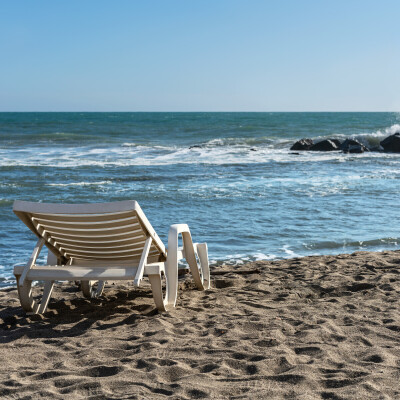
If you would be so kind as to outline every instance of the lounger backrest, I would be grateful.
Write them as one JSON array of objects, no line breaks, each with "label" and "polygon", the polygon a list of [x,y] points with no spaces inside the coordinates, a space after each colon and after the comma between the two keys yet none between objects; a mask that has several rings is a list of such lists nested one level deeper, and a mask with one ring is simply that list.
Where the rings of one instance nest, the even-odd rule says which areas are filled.
[{"label": "lounger backrest", "polygon": [[107,264],[134,263],[140,259],[146,239],[152,237],[152,243],[149,254],[148,261],[164,261],[166,257],[165,247],[154,230],[136,201],[126,201],[109,203],[87,204],[52,204],[27,202],[18,200],[14,202],[13,211],[38,237],[44,237],[46,246],[59,258],[66,262],[76,263],[76,260],[90,262],[100,261]]}]

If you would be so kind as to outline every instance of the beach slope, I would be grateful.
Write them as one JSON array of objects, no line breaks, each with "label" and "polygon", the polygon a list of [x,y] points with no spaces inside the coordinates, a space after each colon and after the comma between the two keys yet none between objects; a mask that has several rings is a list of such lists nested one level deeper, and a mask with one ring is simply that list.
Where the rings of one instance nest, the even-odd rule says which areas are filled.
[{"label": "beach slope", "polygon": [[333,256],[317,256],[270,262],[261,261],[235,267],[223,265],[213,269],[212,289],[206,292],[196,291],[188,276],[181,279],[177,308],[169,313],[160,314],[155,310],[149,285],[145,284],[137,291],[132,286],[109,283],[101,299],[90,301],[84,298],[73,284],[57,285],[47,313],[43,316],[26,317],[20,307],[15,288],[0,291],[0,398],[112,399],[195,399],[279,399],[400,399],[400,252],[389,251],[380,253],[359,252],[352,254]]}]

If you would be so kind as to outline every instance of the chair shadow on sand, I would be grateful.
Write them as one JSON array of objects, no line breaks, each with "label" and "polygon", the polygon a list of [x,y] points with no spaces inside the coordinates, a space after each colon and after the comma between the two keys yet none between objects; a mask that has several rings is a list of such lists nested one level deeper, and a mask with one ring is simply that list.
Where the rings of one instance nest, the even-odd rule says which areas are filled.
[{"label": "chair shadow on sand", "polygon": [[[50,301],[47,311],[41,315],[28,315],[18,306],[7,306],[0,310],[0,343],[10,343],[24,336],[31,338],[43,338],[74,337],[82,335],[90,329],[105,330],[125,324],[134,326],[142,317],[150,317],[160,314],[152,301],[152,293],[146,288],[133,290],[128,287],[118,287],[118,290],[108,290],[106,294],[98,298],[88,299],[80,295],[80,287],[72,285],[58,288],[59,297]],[[4,294],[16,289],[5,289]],[[61,330],[56,328],[62,326],[67,327]]]}]

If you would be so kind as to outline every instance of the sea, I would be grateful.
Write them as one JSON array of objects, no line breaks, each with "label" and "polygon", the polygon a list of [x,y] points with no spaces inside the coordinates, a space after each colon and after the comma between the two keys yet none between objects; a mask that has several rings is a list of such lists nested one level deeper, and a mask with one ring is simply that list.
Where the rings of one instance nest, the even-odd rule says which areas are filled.
[{"label": "sea", "polygon": [[12,273],[14,264],[26,264],[37,240],[11,210],[15,199],[41,202],[68,203],[106,202],[132,199],[137,200],[160,237],[166,244],[169,226],[176,223],[188,223],[195,242],[207,242],[211,265],[225,263],[236,265],[255,260],[270,260],[315,255],[399,249],[400,229],[399,192],[400,186],[400,154],[369,152],[361,154],[346,154],[339,152],[292,152],[289,147],[299,139],[354,138],[370,147],[379,146],[379,142],[386,137],[400,131],[400,113],[204,113],[54,113],[0,113],[0,287],[16,285]]}]

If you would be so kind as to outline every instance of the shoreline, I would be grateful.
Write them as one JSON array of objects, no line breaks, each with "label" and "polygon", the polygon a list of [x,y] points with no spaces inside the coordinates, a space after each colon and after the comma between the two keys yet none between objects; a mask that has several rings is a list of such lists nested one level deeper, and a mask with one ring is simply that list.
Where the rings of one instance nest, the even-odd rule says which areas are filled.
[{"label": "shoreline", "polygon": [[[249,264],[260,263],[272,263],[287,262],[293,260],[295,260],[312,257],[334,257],[350,255],[360,253],[366,253],[377,254],[391,252],[400,252],[400,250],[394,250],[390,249],[370,250],[355,250],[348,253],[328,254],[318,254],[304,255],[294,254],[287,258],[260,259],[250,260],[246,258],[245,260],[234,261],[230,261],[214,260],[212,264],[210,264],[211,275],[213,275],[213,271],[217,271],[222,267],[227,267],[231,268],[235,270],[241,267]],[[184,267],[179,267],[178,275],[180,280],[182,275],[190,274],[190,270],[188,266]],[[3,290],[16,289],[16,282],[8,286],[0,287],[0,292]],[[59,284],[66,285],[72,281],[59,281]],[[23,265],[23,263],[18,263],[17,265]],[[114,282],[117,283],[118,281]]]},{"label": "shoreline", "polygon": [[169,313],[160,314],[155,310],[148,284],[136,290],[128,284],[108,284],[102,298],[90,301],[84,298],[73,285],[57,285],[47,313],[42,316],[25,317],[18,300],[15,287],[0,291],[0,312],[1,358],[6,361],[0,368],[0,396],[7,398],[22,396],[57,398],[155,398],[188,399],[192,398],[231,399],[296,398],[350,399],[400,398],[400,250],[294,258],[281,260],[258,261],[236,266],[221,265],[212,269],[212,290],[204,292],[196,291],[188,273],[180,280],[177,307]]}]

